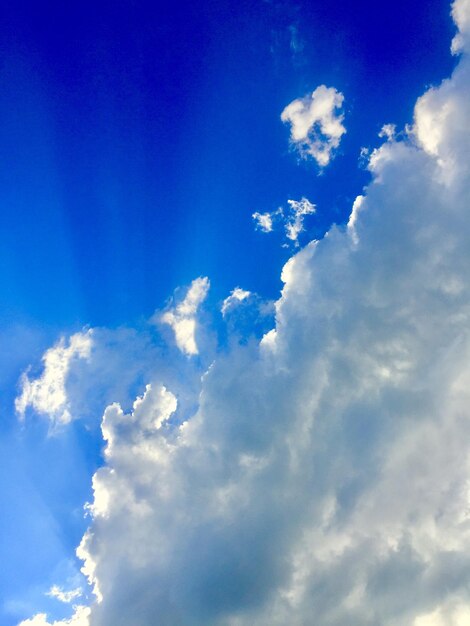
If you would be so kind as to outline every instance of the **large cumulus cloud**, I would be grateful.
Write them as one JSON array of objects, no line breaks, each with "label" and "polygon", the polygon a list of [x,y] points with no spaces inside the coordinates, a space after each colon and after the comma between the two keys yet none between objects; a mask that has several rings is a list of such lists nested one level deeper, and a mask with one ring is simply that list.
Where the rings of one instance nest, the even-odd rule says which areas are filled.
[{"label": "large cumulus cloud", "polygon": [[[333,227],[322,241],[312,242],[290,259],[283,271],[284,288],[276,307],[276,325],[259,343],[249,342],[217,357],[203,377],[197,412],[183,423],[174,417],[179,399],[165,380],[154,377],[129,411],[114,403],[104,413],[105,466],[95,474],[91,524],[78,551],[97,596],[86,618],[91,626],[178,626],[286,626],[462,626],[470,613],[470,224],[470,62],[465,51],[452,77],[417,101],[413,129],[404,141],[390,140],[372,154],[370,165],[374,179],[356,205],[348,228]],[[470,6],[467,0],[457,0],[453,12],[460,28],[459,47],[465,50],[470,21]]]}]

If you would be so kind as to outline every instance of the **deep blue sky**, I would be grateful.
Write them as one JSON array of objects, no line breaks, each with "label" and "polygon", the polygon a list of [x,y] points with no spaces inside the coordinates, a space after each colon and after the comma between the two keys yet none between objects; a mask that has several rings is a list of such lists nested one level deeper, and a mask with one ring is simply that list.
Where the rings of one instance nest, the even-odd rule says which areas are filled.
[{"label": "deep blue sky", "polygon": [[[220,302],[236,285],[275,299],[280,289],[280,269],[292,252],[282,247],[281,233],[256,233],[251,217],[254,211],[272,211],[290,199],[308,198],[318,206],[318,214],[306,221],[308,230],[302,241],[322,235],[332,222],[344,223],[354,199],[370,178],[358,165],[360,148],[379,144],[377,134],[384,123],[395,122],[399,128],[411,120],[414,102],[427,86],[448,76],[454,64],[448,49],[454,32],[446,0],[416,2],[357,0],[353,2],[316,1],[278,2],[239,0],[195,3],[123,2],[96,3],[2,2],[0,8],[0,339],[3,347],[0,362],[0,450],[3,458],[0,497],[8,512],[0,522],[0,557],[10,567],[0,582],[12,597],[37,584],[37,597],[43,597],[42,575],[73,550],[86,525],[81,516],[99,443],[85,442],[76,461],[76,438],[88,436],[71,428],[61,440],[44,438],[45,427],[34,423],[19,438],[12,406],[20,373],[30,363],[35,363],[60,333],[87,326],[116,326],[149,317],[176,288],[203,274],[211,279],[210,304]],[[300,162],[288,145],[288,130],[279,119],[286,104],[312,91],[319,83],[334,87],[344,94],[347,132],[336,157],[320,176],[315,163]],[[67,474],[47,472],[65,464]],[[13,624],[0,613],[0,626]],[[28,616],[29,606],[16,611]]]},{"label": "deep blue sky", "polygon": [[[116,2],[101,4],[2,3],[0,29],[0,150],[3,166],[0,171],[0,233],[2,297],[0,321],[7,325],[19,320],[58,327],[123,323],[151,313],[175,288],[201,274],[211,277],[213,299],[218,300],[237,284],[272,298],[279,290],[279,269],[288,252],[279,248],[279,238],[254,232],[250,213],[274,209],[288,199],[305,195],[318,206],[318,216],[308,222],[315,236],[332,221],[343,221],[368,176],[356,166],[360,147],[375,144],[381,124],[392,121],[400,125],[410,120],[413,103],[424,87],[448,74],[452,61],[447,49],[453,31],[447,1],[408,2],[259,2],[158,3]],[[288,148],[288,130],[278,118],[285,105],[323,83],[344,92],[347,133],[338,156],[321,177],[313,163],[300,165]],[[303,49],[295,53],[291,50],[292,32]]]}]

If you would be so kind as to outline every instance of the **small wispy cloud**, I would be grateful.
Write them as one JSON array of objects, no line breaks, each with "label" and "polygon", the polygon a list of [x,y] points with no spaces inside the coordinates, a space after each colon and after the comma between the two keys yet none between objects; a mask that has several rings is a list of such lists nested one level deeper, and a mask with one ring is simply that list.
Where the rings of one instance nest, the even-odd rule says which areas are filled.
[{"label": "small wispy cloud", "polygon": [[255,212],[252,216],[255,222],[256,228],[261,231],[267,233],[273,231],[273,217],[277,212],[272,213],[268,212],[263,213]]},{"label": "small wispy cloud", "polygon": [[288,200],[289,210],[285,224],[286,236],[298,246],[298,238],[300,234],[304,229],[303,223],[305,216],[314,214],[316,211],[316,207],[307,198],[303,197],[300,201]]},{"label": "small wispy cloud", "polygon": [[345,96],[334,88],[320,85],[310,94],[302,98],[296,99],[286,106],[281,115],[281,121],[290,124],[290,140],[292,144],[303,158],[312,157],[321,168],[329,164],[333,156],[334,150],[338,148],[342,137],[346,132],[343,122],[344,116],[341,110]]},{"label": "small wispy cloud", "polygon": [[383,125],[378,135],[380,138],[384,138],[388,141],[392,141],[395,137],[396,133],[396,125],[391,123]]},{"label": "small wispy cloud", "polygon": [[15,401],[15,406],[18,416],[23,419],[27,408],[31,407],[38,413],[49,416],[52,422],[56,424],[67,424],[72,418],[66,392],[66,384],[69,371],[73,362],[78,359],[89,359],[93,343],[91,330],[73,334],[67,342],[63,336],[59,342],[45,353],[42,360],[44,365],[43,374],[35,379],[30,379],[26,371],[20,379],[21,392]]},{"label": "small wispy cloud", "polygon": [[199,307],[206,298],[210,285],[208,277],[199,277],[192,282],[184,299],[173,308],[168,310],[160,316],[160,322],[167,324],[173,329],[177,346],[186,356],[198,355],[198,348],[196,340],[196,317]]},{"label": "small wispy cloud", "polygon": [[57,585],[53,585],[49,591],[46,595],[50,597],[55,598],[59,601],[63,603],[70,603],[74,600],[78,598],[82,595],[82,588],[76,588],[72,590],[65,591]]},{"label": "small wispy cloud", "polygon": [[255,212],[252,216],[255,222],[255,227],[262,232],[267,233],[273,231],[277,223],[281,223],[285,231],[286,238],[297,246],[299,245],[299,236],[304,230],[304,220],[306,216],[313,215],[316,211],[316,206],[303,196],[300,200],[287,200],[288,208],[280,207],[272,212],[261,213]]}]

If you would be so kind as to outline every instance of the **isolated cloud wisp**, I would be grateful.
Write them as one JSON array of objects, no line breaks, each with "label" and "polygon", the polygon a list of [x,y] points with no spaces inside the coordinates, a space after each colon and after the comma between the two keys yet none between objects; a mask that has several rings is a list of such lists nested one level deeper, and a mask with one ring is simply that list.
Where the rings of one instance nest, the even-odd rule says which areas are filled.
[{"label": "isolated cloud wisp", "polygon": [[169,325],[174,331],[176,343],[179,349],[185,354],[189,356],[198,355],[198,347],[196,341],[196,317],[199,307],[205,299],[210,285],[208,277],[201,277],[194,280],[191,284],[184,299],[172,309],[165,312],[161,317],[162,322]]},{"label": "isolated cloud wisp", "polygon": [[[78,552],[97,597],[86,616],[87,626],[169,625],[208,626],[303,626],[314,622],[316,626],[462,626],[469,617],[470,553],[470,224],[469,220],[470,160],[463,158],[470,148],[470,62],[465,52],[451,78],[422,97],[416,107],[413,133],[401,142],[390,135],[369,161],[373,180],[356,202],[348,227],[333,227],[322,240],[309,243],[288,261],[282,270],[283,291],[276,305],[275,327],[261,340],[220,353],[203,377],[198,407],[182,421],[175,419],[179,401],[164,380],[151,379],[128,413],[115,403],[106,407],[102,421],[106,460],[93,479],[92,521]],[[172,324],[195,315],[205,283],[198,286],[186,307],[172,309]],[[460,29],[470,22],[468,2],[460,1],[458,7]],[[437,127],[430,145],[420,129],[429,117]],[[46,626],[42,617],[22,624]]]},{"label": "isolated cloud wisp", "polygon": [[269,212],[262,213],[258,212],[254,212],[252,216],[256,224],[256,228],[260,230],[265,233],[272,232],[273,228],[273,218],[278,212],[271,213]]},{"label": "isolated cloud wisp", "polygon": [[257,229],[265,233],[272,232],[277,224],[281,223],[285,231],[286,238],[297,246],[299,245],[299,235],[304,229],[304,218],[308,215],[313,215],[316,211],[316,206],[310,202],[307,198],[303,197],[298,201],[291,199],[287,200],[288,208],[280,207],[275,211],[271,212],[261,213],[257,212],[252,215]]},{"label": "isolated cloud wisp", "polygon": [[290,124],[290,139],[292,144],[298,151],[301,156],[306,158],[312,157],[321,168],[328,165],[333,156],[333,152],[339,145],[342,137],[346,130],[343,124],[344,115],[340,111],[345,97],[334,88],[320,85],[309,95],[296,99],[286,106],[281,115],[281,121]]},{"label": "isolated cloud wisp", "polygon": [[300,201],[290,200],[287,201],[290,209],[285,225],[286,231],[286,236],[298,246],[298,239],[299,235],[304,229],[303,223],[305,215],[313,215],[316,211],[316,207],[309,200],[304,197]]},{"label": "isolated cloud wisp", "polygon": [[63,590],[63,589],[54,584],[46,595],[55,598],[61,602],[66,603],[70,603],[74,600],[78,598],[82,595],[82,591],[79,587],[68,591]]},{"label": "isolated cloud wisp", "polygon": [[43,358],[44,369],[42,375],[35,379],[31,380],[26,372],[21,379],[21,393],[15,401],[15,407],[19,417],[23,418],[28,405],[41,414],[48,415],[53,423],[60,424],[66,424],[72,419],[67,398],[66,383],[70,368],[74,361],[78,359],[89,359],[93,343],[92,330],[72,335],[66,345],[65,338],[61,338],[57,344],[46,352]]}]

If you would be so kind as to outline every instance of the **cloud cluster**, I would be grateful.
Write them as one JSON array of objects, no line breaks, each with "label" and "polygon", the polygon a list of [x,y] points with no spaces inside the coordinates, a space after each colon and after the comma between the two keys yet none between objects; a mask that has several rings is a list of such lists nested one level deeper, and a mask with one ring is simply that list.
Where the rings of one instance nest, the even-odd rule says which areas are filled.
[{"label": "cloud cluster", "polygon": [[339,145],[342,137],[346,130],[343,124],[344,115],[340,111],[343,104],[344,96],[334,88],[320,85],[309,95],[296,99],[285,107],[281,115],[281,121],[290,124],[290,139],[293,146],[298,150],[300,155],[305,158],[312,157],[321,168],[329,164],[335,150]]},{"label": "cloud cluster", "polygon": [[[163,380],[154,377],[128,413],[115,403],[107,407],[102,422],[106,462],[93,479],[92,521],[78,551],[97,597],[80,623],[89,626],[286,626],[462,626],[469,621],[470,549],[470,224],[468,217],[470,188],[470,59],[464,53],[452,77],[417,101],[412,135],[399,142],[391,136],[370,158],[373,181],[357,201],[347,228],[333,227],[321,241],[311,242],[288,261],[282,272],[283,292],[276,305],[276,325],[259,343],[250,342],[219,355],[203,377],[197,410],[183,420],[175,419],[179,398]],[[172,325],[193,315],[205,286],[201,284],[187,309],[174,308]],[[453,9],[464,38],[470,19],[468,0],[458,0]],[[22,626],[47,626],[44,616],[37,616]]]},{"label": "cloud cluster", "polygon": [[[22,421],[28,409],[48,419],[51,431],[57,434],[70,422],[78,419],[86,422],[89,429],[97,430],[97,417],[108,403],[118,402],[127,408],[131,406],[136,394],[142,387],[142,382],[158,375],[168,382],[180,398],[180,413],[186,414],[197,401],[200,388],[200,377],[212,358],[211,337],[207,331],[199,332],[198,323],[198,311],[209,287],[209,281],[204,278],[197,278],[183,292],[183,297],[175,296],[177,304],[163,312],[158,309],[149,320],[143,320],[136,328],[122,327],[108,329],[98,327],[73,334],[69,338],[61,337],[55,345],[46,351],[42,359],[42,370],[37,376],[30,367],[21,377],[19,383],[19,394],[15,402],[17,414]],[[235,289],[225,302],[225,311],[234,310],[245,292]],[[162,317],[171,322],[174,333],[161,335]],[[197,359],[187,359],[188,355],[197,354],[198,346],[196,338],[204,343],[204,354]]]},{"label": "cloud cluster", "polygon": [[255,212],[252,216],[255,222],[256,228],[265,233],[272,232],[276,223],[281,222],[284,228],[286,237],[297,246],[299,245],[299,235],[304,229],[304,220],[305,216],[314,214],[316,211],[316,206],[310,202],[307,198],[303,197],[298,201],[291,199],[287,200],[288,208],[280,207],[275,211],[263,213]]}]

